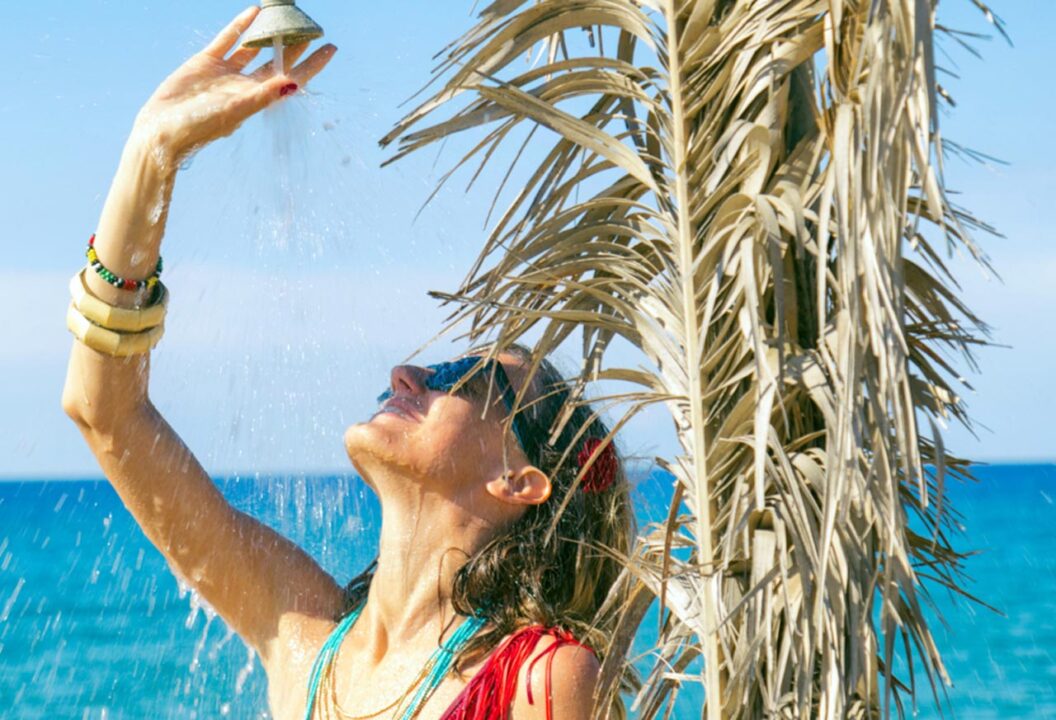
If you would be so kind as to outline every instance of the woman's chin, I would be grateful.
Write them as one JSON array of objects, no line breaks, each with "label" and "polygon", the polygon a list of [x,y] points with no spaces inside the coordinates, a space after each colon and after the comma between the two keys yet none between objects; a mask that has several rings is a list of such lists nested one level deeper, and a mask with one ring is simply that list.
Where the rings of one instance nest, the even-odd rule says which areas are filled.
[{"label": "woman's chin", "polygon": [[369,425],[369,421],[350,425],[344,433],[343,440],[347,454],[353,459],[362,452],[365,443],[367,443],[369,436],[375,431]]},{"label": "woman's chin", "polygon": [[368,462],[370,458],[381,459],[398,456],[406,437],[406,428],[396,427],[400,424],[379,414],[367,421],[351,425],[346,429],[343,439],[347,454],[354,464],[358,461]]}]

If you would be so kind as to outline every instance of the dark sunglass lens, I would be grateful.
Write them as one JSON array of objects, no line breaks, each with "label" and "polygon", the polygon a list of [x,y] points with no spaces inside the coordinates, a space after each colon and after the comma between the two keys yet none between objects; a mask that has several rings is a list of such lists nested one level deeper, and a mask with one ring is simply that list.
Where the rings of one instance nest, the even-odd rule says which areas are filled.
[{"label": "dark sunglass lens", "polygon": [[442,363],[428,367],[434,372],[426,378],[426,387],[432,390],[443,391],[450,391],[464,376],[478,365],[480,359],[476,357],[467,357],[456,361]]},{"label": "dark sunglass lens", "polygon": [[427,366],[427,369],[432,371],[425,379],[424,385],[428,389],[436,391],[445,391],[451,389],[448,383],[450,374],[448,362],[439,364]]}]

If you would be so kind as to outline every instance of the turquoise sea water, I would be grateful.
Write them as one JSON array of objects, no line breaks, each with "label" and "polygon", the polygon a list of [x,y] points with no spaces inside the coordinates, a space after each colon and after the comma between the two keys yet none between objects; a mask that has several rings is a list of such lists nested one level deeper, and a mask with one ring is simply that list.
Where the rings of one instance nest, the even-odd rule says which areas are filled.
[{"label": "turquoise sea water", "polygon": [[[193,598],[181,590],[159,554],[147,543],[111,489],[103,481],[0,483],[0,718],[267,718],[264,677],[258,663],[220,621],[194,606]],[[963,514],[966,533],[959,546],[983,551],[968,562],[972,590],[1005,614],[938,597],[949,626],[937,632],[956,686],[949,691],[953,715],[962,718],[1056,718],[1056,465],[999,465],[977,468],[980,484],[953,488],[950,497]],[[349,578],[374,556],[378,509],[369,492],[353,477],[323,478],[252,478],[219,482],[235,505],[255,514],[310,550],[337,578]],[[654,477],[639,487],[638,500],[644,515],[661,514],[665,485]],[[680,717],[694,717],[692,693],[681,706]],[[918,717],[939,717],[925,698]],[[646,621],[638,646],[650,646]]]}]

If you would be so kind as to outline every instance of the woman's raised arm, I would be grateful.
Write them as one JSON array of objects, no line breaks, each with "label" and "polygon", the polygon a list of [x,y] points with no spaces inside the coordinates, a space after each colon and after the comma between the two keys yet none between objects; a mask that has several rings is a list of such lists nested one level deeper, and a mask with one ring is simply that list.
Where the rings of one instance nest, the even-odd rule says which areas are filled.
[{"label": "woman's raised arm", "polygon": [[[227,503],[195,458],[150,402],[148,391],[149,358],[146,354],[122,358],[105,355],[75,341],[63,395],[63,407],[79,427],[105,473],[149,539],[158,547],[170,564],[261,655],[266,667],[276,654],[274,644],[283,617],[290,613],[332,617],[339,609],[342,593],[332,578],[296,546]],[[242,49],[231,51],[258,12],[255,7],[239,15],[206,49],[194,56],[164,81],[140,112],[122,156],[97,229],[95,247],[100,262],[120,278],[147,278],[157,265],[169,202],[181,156],[235,131],[245,119],[305,84],[327,64],[337,48],[327,45],[279,78],[265,70],[250,75],[243,72],[259,51]],[[146,301],[141,292],[118,289],[91,271],[84,274],[89,291],[105,302],[118,307],[136,307]],[[286,65],[291,67],[305,47],[287,48]]]}]

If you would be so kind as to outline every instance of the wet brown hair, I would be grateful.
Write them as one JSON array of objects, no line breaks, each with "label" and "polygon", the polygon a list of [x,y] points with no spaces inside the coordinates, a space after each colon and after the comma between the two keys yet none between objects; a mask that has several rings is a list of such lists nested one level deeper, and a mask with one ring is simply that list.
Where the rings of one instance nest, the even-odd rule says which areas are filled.
[{"label": "wet brown hair", "polygon": [[[457,656],[454,667],[458,671],[489,653],[504,637],[523,627],[536,624],[562,628],[593,649],[599,660],[603,659],[611,636],[611,619],[598,615],[623,566],[616,556],[628,556],[635,529],[628,484],[622,461],[617,462],[615,482],[602,492],[586,492],[576,480],[581,470],[576,457],[589,439],[605,440],[611,435],[607,426],[587,403],[572,401],[569,384],[552,363],[544,359],[538,364],[520,411],[527,419],[526,453],[530,462],[550,477],[552,494],[543,504],[529,506],[522,516],[468,559],[453,578],[452,600],[455,610],[462,615],[485,614],[490,624],[475,636]],[[350,583],[346,591],[348,612],[364,600],[376,565],[372,565]],[[529,368],[533,357],[528,349],[516,345],[505,349]],[[486,355],[486,349],[470,353]]]}]

